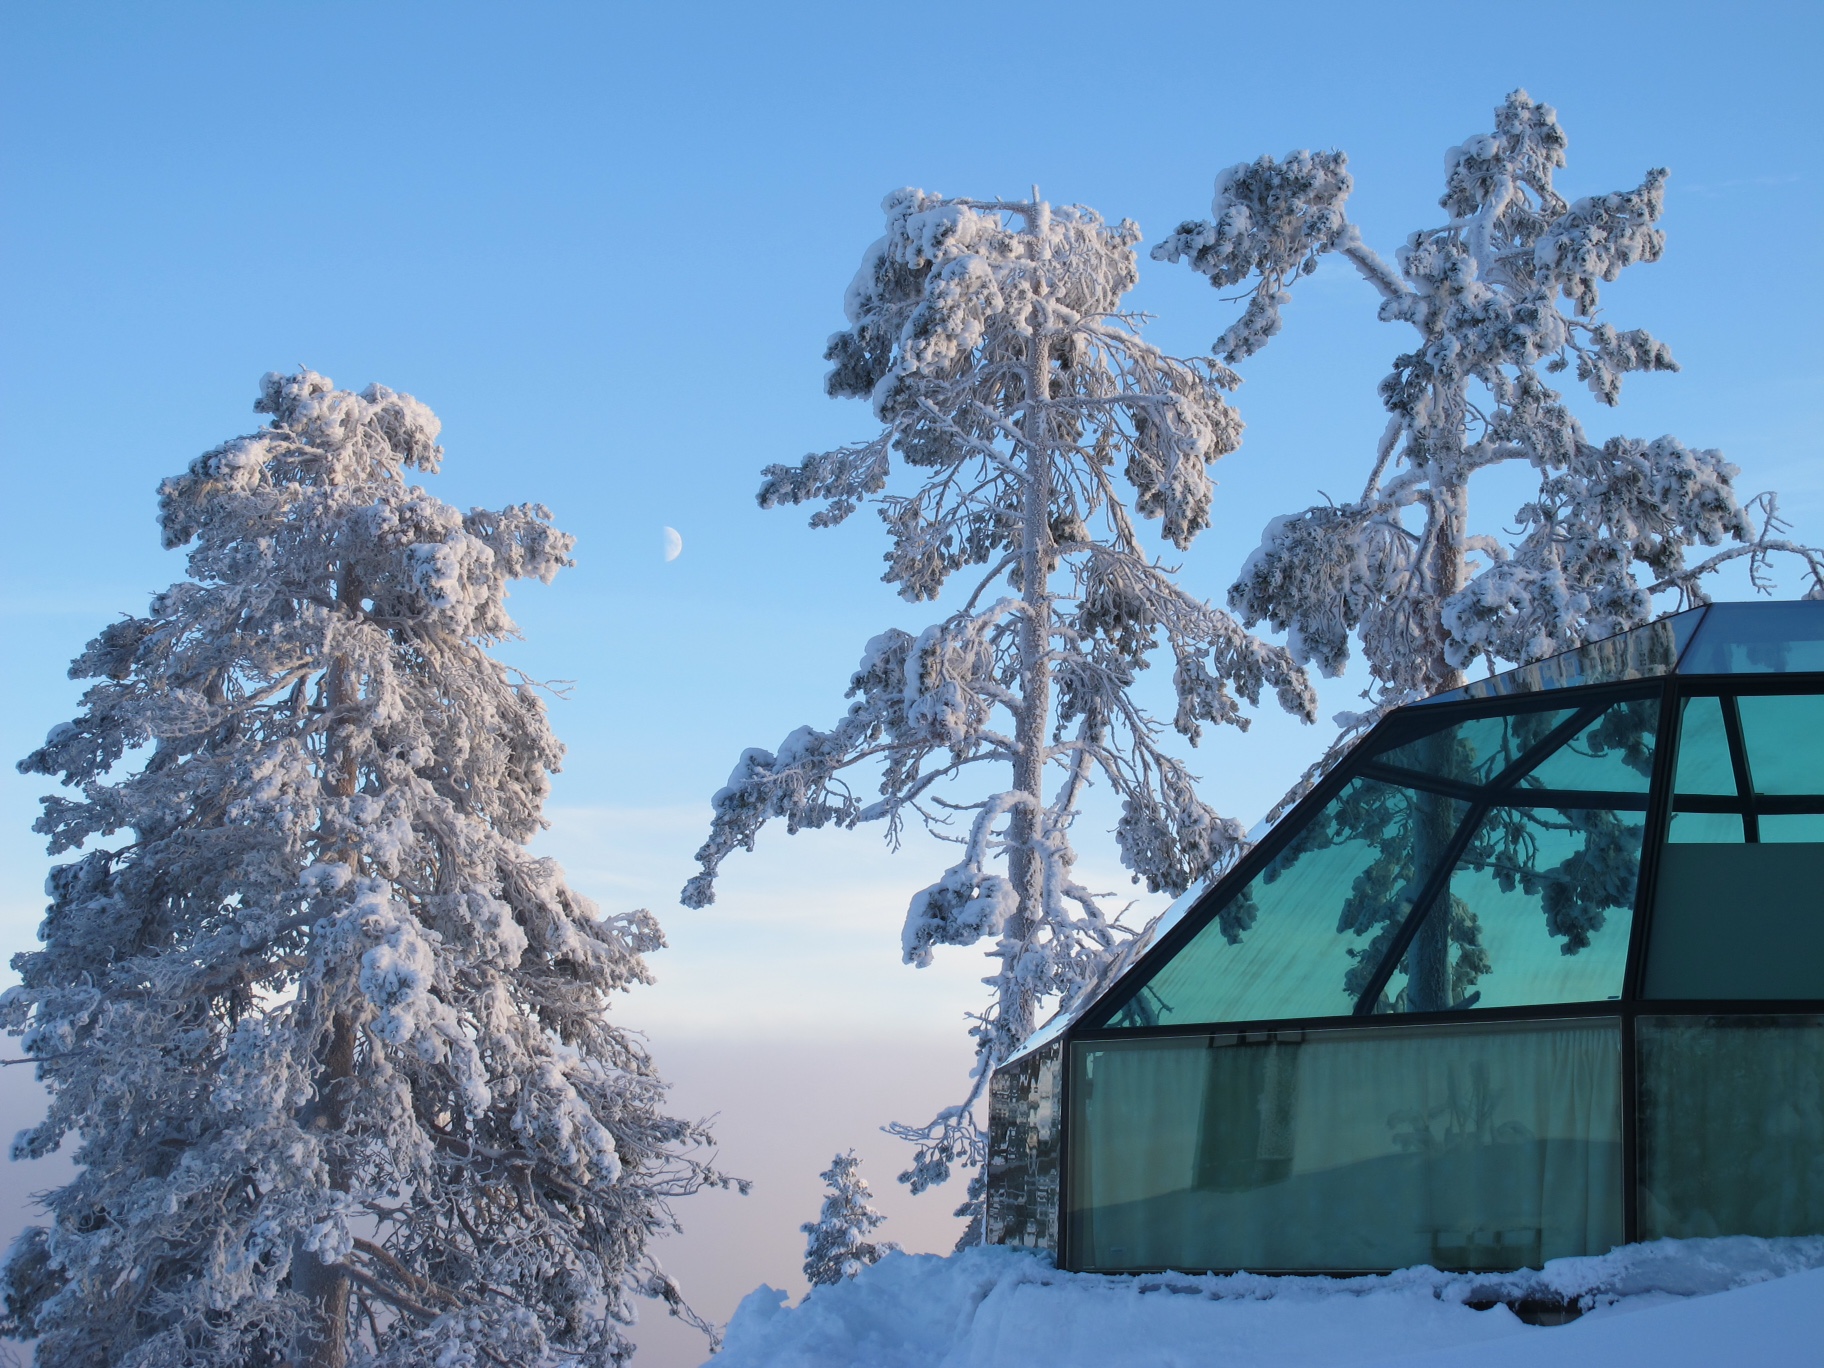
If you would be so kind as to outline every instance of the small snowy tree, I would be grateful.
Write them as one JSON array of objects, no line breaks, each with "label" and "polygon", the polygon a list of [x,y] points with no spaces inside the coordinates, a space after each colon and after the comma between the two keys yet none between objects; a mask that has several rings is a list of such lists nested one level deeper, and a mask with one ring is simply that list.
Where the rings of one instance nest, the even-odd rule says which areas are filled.
[{"label": "small snowy tree", "polygon": [[[1163,646],[1171,662],[1176,732],[1195,744],[1205,724],[1246,725],[1235,694],[1255,703],[1266,688],[1288,709],[1309,719],[1315,696],[1286,651],[1260,644],[1225,613],[1187,594],[1142,542],[1132,513],[1157,519],[1166,542],[1183,549],[1209,524],[1211,462],[1238,446],[1241,424],[1221,393],[1237,381],[1221,364],[1171,359],[1144,341],[1120,300],[1135,282],[1137,229],[1078,207],[964,200],[902,189],[886,198],[886,234],[870,248],[845,300],[849,326],[829,342],[829,394],[869,399],[883,429],[870,440],[766,470],[761,505],[822,503],[811,525],[832,526],[872,499],[891,538],[884,578],[911,602],[937,599],[953,573],[974,569],[973,585],[959,607],[918,634],[890,630],[869,641],[848,689],[854,704],[830,730],[797,729],[776,751],[747,750],[715,800],[713,828],[683,902],[708,905],[721,861],[777,817],[791,830],[882,820],[892,836],[914,817],[942,836],[955,813],[969,817],[958,861],[912,900],[902,937],[906,962],[928,964],[935,946],[993,943],[992,1000],[971,1027],[979,1050],[970,1096],[925,1126],[892,1128],[920,1148],[905,1178],[917,1191],[982,1156],[972,1108],[990,1069],[1033,1029],[1041,1000],[1071,996],[1098,972],[1128,932],[1074,876],[1070,830],[1088,785],[1103,781],[1122,804],[1115,834],[1123,862],[1152,890],[1180,891],[1229,862],[1243,843],[1243,828],[1206,805],[1133,691],[1137,676]],[[879,799],[865,802],[847,783],[851,769],[880,767]],[[984,793],[955,787],[986,768],[1001,775]],[[907,489],[886,493],[894,455],[911,478]]]},{"label": "small snowy tree", "polygon": [[[1389,417],[1360,498],[1274,519],[1230,592],[1230,604],[1251,627],[1264,620],[1287,634],[1294,655],[1337,675],[1357,634],[1376,683],[1375,701],[1388,706],[1457,685],[1477,657],[1521,664],[1641,625],[1657,614],[1656,598],[1706,602],[1701,580],[1730,560],[1746,556],[1758,587],[1775,552],[1799,555],[1813,587],[1824,586],[1824,556],[1784,540],[1773,494],[1741,502],[1732,483],[1738,472],[1718,451],[1689,448],[1675,438],[1592,440],[1544,377],[1571,369],[1601,404],[1615,405],[1626,372],[1677,370],[1668,348],[1643,330],[1619,331],[1599,318],[1600,287],[1630,265],[1659,259],[1665,171],[1651,170],[1638,188],[1567,202],[1552,185],[1568,144],[1554,111],[1516,90],[1496,112],[1495,128],[1446,154],[1445,225],[1412,233],[1391,265],[1367,246],[1345,212],[1352,184],[1343,154],[1302,152],[1234,167],[1218,177],[1211,221],[1187,222],[1153,250],[1158,259],[1186,262],[1220,288],[1254,281],[1245,317],[1221,336],[1214,349],[1232,364],[1277,332],[1291,283],[1329,253],[1340,253],[1381,296],[1380,317],[1410,325],[1418,336],[1379,387]],[[1520,537],[1512,546],[1472,528],[1469,487],[1478,472],[1520,461],[1538,471],[1538,493],[1514,514]],[[1724,548],[1690,562],[1693,546]]]},{"label": "small snowy tree", "polygon": [[831,1167],[820,1175],[828,1188],[818,1221],[805,1223],[799,1228],[808,1236],[803,1271],[812,1287],[834,1284],[853,1276],[900,1247],[891,1241],[869,1241],[867,1237],[886,1219],[871,1206],[871,1190],[859,1173],[859,1161],[852,1150],[834,1156]]},{"label": "small snowy tree", "polygon": [[538,695],[485,651],[515,631],[503,605],[510,579],[554,576],[573,544],[536,505],[461,514],[405,480],[439,468],[438,420],[415,399],[375,386],[356,396],[303,372],[265,377],[257,406],[270,425],[208,452],[160,489],[165,545],[189,547],[190,576],[95,638],[70,673],[99,681],[21,770],[61,777],[78,795],[47,798],[39,825],[53,852],[84,851],[52,872],[41,949],[21,954],[3,1009],[52,1094],[49,1116],[14,1142],[15,1158],[47,1154],[73,1133],[79,1175],[47,1198],[52,1224],[21,1237],[4,1268],[7,1332],[35,1338],[41,1365],[621,1364],[636,1291],[688,1313],[646,1246],[673,1223],[667,1201],[723,1178],[690,1155],[708,1134],[661,1111],[664,1088],[639,1041],[606,1019],[611,996],[649,978],[641,954],[664,943],[648,912],[601,917],[550,862],[526,851],[561,753]]},{"label": "small snowy tree", "polygon": [[[1677,370],[1667,347],[1642,330],[1619,331],[1599,318],[1600,285],[1661,254],[1664,170],[1651,170],[1638,188],[1568,203],[1552,185],[1568,144],[1553,110],[1516,90],[1496,112],[1495,128],[1446,154],[1445,224],[1411,234],[1391,265],[1367,246],[1345,212],[1352,184],[1342,152],[1302,152],[1234,167],[1218,176],[1211,220],[1186,223],[1153,251],[1157,259],[1186,262],[1220,288],[1253,282],[1247,312],[1214,345],[1223,360],[1236,363],[1278,331],[1290,285],[1330,252],[1346,258],[1381,297],[1380,318],[1410,325],[1418,336],[1379,387],[1389,417],[1360,498],[1274,519],[1231,590],[1228,602],[1250,627],[1264,620],[1287,635],[1294,657],[1338,675],[1357,635],[1374,681],[1367,712],[1343,716],[1343,736],[1273,811],[1283,813],[1386,709],[1461,684],[1476,658],[1525,664],[1646,623],[1661,611],[1657,598],[1704,603],[1703,578],[1740,556],[1764,590],[1771,555],[1797,555],[1816,593],[1824,592],[1824,554],[1785,540],[1772,493],[1741,503],[1732,484],[1738,471],[1716,451],[1689,448],[1675,438],[1592,440],[1544,377],[1571,369],[1601,404],[1615,405],[1626,372]],[[1515,813],[1479,831],[1463,862],[1547,887],[1548,929],[1568,955],[1586,946],[1609,908],[1632,907],[1638,832],[1609,812]],[[1409,815],[1384,801],[1354,803],[1333,835],[1372,840],[1383,854],[1359,882],[1345,919],[1378,934],[1349,976],[1357,990],[1393,933],[1394,892],[1437,860],[1455,825],[1444,802],[1420,801]],[[1430,1011],[1475,1001],[1475,982],[1492,967],[1473,911],[1460,899],[1425,921],[1406,958],[1406,1005]],[[1515,513],[1517,543],[1473,530],[1469,492],[1476,474],[1515,461],[1537,471],[1537,493]],[[1581,743],[1646,771],[1639,720],[1617,715]],[[1582,846],[1554,869],[1533,870],[1529,854],[1550,831],[1577,833]],[[1468,763],[1459,746],[1438,736],[1426,765],[1443,776]],[[1690,561],[1692,547],[1723,548]]]}]

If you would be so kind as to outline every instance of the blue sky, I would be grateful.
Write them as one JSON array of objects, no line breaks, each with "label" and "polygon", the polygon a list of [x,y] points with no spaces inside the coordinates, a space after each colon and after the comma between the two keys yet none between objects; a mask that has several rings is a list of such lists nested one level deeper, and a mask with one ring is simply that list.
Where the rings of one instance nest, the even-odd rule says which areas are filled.
[{"label": "blue sky", "polygon": [[[1800,536],[1824,540],[1819,428],[1824,278],[1813,243],[1820,214],[1820,10],[1813,4],[1414,6],[808,5],[100,4],[9,5],[0,19],[0,440],[11,517],[0,545],[0,752],[21,756],[74,705],[64,665],[94,631],[182,573],[152,525],[156,481],[255,421],[249,407],[261,372],[306,363],[352,388],[377,380],[419,396],[445,420],[446,471],[431,487],[457,505],[542,500],[579,539],[575,569],[514,599],[526,638],[504,654],[537,676],[575,681],[553,719],[570,748],[548,844],[603,904],[650,903],[674,940],[627,1017],[699,1049],[731,1030],[800,1042],[917,1038],[948,1052],[979,969],[965,952],[920,975],[897,965],[898,912],[935,865],[916,851],[889,858],[870,834],[774,841],[730,871],[716,909],[690,914],[672,906],[714,791],[741,749],[833,717],[862,642],[885,626],[927,621],[877,582],[882,539],[871,517],[823,534],[753,503],[758,468],[866,434],[866,408],[823,397],[821,350],[886,191],[907,184],[972,196],[1042,191],[1138,221],[1150,240],[1205,210],[1216,170],[1267,151],[1343,146],[1357,176],[1353,214],[1384,253],[1436,218],[1443,150],[1490,125],[1492,107],[1515,85],[1558,107],[1572,143],[1560,186],[1573,196],[1633,185],[1650,165],[1670,167],[1667,258],[1610,287],[1607,317],[1667,339],[1685,373],[1630,379],[1619,411],[1589,416],[1596,436],[1672,434],[1731,454],[1746,492],[1777,486]],[[1406,338],[1375,319],[1367,287],[1328,266],[1300,288],[1283,336],[1245,369],[1246,445],[1221,465],[1215,525],[1184,560],[1188,582],[1218,599],[1268,517],[1358,487],[1381,422],[1373,386]],[[1271,717],[1198,757],[1215,803],[1250,823],[1323,742],[1323,732]],[[43,862],[29,828],[41,782],[0,771],[0,940],[27,943],[39,912]],[[1234,312],[1189,271],[1147,263],[1135,298],[1168,348],[1201,352]],[[1517,497],[1496,489],[1484,524],[1498,529]],[[1325,715],[1353,702],[1348,679],[1325,687]],[[660,559],[661,526],[683,534],[679,560]],[[1114,876],[1093,830],[1085,860]],[[873,1176],[890,1189],[890,1146]]]}]

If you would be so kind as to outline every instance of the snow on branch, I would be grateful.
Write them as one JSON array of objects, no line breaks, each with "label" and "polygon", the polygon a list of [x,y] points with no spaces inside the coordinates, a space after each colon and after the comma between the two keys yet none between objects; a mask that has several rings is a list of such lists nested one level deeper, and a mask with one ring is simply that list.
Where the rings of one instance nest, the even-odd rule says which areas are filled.
[{"label": "snow on branch", "polygon": [[[1702,577],[1745,555],[1761,588],[1772,556],[1797,556],[1814,593],[1820,585],[1820,553],[1782,538],[1770,496],[1742,501],[1733,483],[1739,472],[1717,452],[1689,448],[1674,438],[1592,440],[1545,378],[1569,370],[1603,405],[1616,405],[1626,373],[1678,369],[1667,346],[1641,329],[1619,330],[1600,318],[1600,289],[1629,266],[1659,260],[1666,171],[1653,168],[1635,188],[1568,202],[1553,185],[1568,143],[1553,109],[1516,90],[1496,112],[1494,131],[1468,139],[1446,155],[1445,224],[1411,234],[1389,266],[1345,219],[1350,182],[1342,153],[1295,153],[1234,168],[1219,176],[1211,221],[1185,224],[1154,256],[1185,261],[1220,287],[1254,281],[1248,327],[1223,333],[1215,350],[1231,358],[1276,329],[1288,284],[1329,251],[1347,258],[1380,295],[1380,317],[1408,324],[1416,335],[1379,388],[1390,419],[1362,498],[1274,519],[1231,590],[1230,605],[1250,627],[1263,621],[1285,636],[1294,657],[1336,675],[1359,640],[1383,704],[1452,687],[1478,658],[1520,664],[1643,624],[1661,611],[1655,596],[1703,602]],[[1479,533],[1470,525],[1470,477],[1502,462],[1525,462],[1538,472],[1538,494],[1512,513],[1515,541]],[[1691,564],[1692,547],[1726,548]]]},{"label": "snow on branch", "polygon": [[[818,504],[811,523],[827,527],[871,502],[888,532],[885,579],[909,602],[935,601],[960,585],[961,604],[919,634],[890,630],[869,642],[849,685],[850,708],[830,727],[796,729],[774,750],[747,750],[714,800],[711,831],[682,900],[691,907],[710,904],[723,860],[776,820],[790,830],[881,821],[893,837],[915,820],[962,845],[959,859],[911,902],[903,935],[906,960],[924,965],[938,946],[992,943],[991,1001],[971,1026],[979,1049],[976,1084],[1032,1030],[1042,1005],[1079,992],[1132,933],[1074,878],[1070,830],[1088,785],[1105,784],[1122,805],[1117,848],[1138,881],[1175,892],[1227,865],[1243,846],[1241,828],[1199,801],[1189,769],[1160,745],[1163,728],[1138,705],[1133,683],[1157,652],[1169,652],[1176,703],[1173,730],[1194,745],[1206,725],[1243,726],[1263,694],[1308,720],[1316,697],[1289,653],[1253,639],[1227,612],[1187,596],[1141,538],[1147,520],[1166,544],[1183,549],[1210,525],[1213,463],[1239,445],[1242,422],[1224,397],[1238,377],[1216,361],[1169,358],[1147,342],[1122,301],[1137,279],[1138,230],[1075,205],[954,199],[907,188],[885,199],[886,232],[867,252],[845,299],[846,326],[827,345],[829,394],[868,400],[881,428],[873,438],[765,471],[761,505]],[[915,1187],[979,1160],[979,1138],[968,1102],[922,1127],[897,1128],[918,1143]]]},{"label": "snow on branch", "polygon": [[[1338,717],[1342,735],[1268,816],[1279,818],[1391,707],[1462,684],[1474,662],[1523,664],[1642,626],[1669,607],[1705,602],[1704,577],[1742,558],[1757,590],[1770,591],[1773,557],[1796,559],[1813,595],[1824,596],[1824,552],[1788,540],[1772,494],[1741,501],[1734,467],[1720,454],[1665,437],[1592,439],[1547,378],[1570,370],[1600,404],[1615,406],[1628,372],[1677,370],[1668,347],[1643,330],[1618,330],[1600,317],[1601,287],[1632,265],[1659,260],[1666,172],[1650,169],[1636,188],[1568,202],[1553,185],[1568,143],[1553,110],[1516,90],[1495,113],[1495,131],[1469,139],[1446,154],[1445,224],[1410,234],[1389,266],[1345,219],[1350,182],[1341,153],[1265,158],[1220,175],[1210,222],[1187,224],[1154,255],[1187,263],[1220,287],[1254,281],[1248,318],[1217,338],[1216,351],[1231,360],[1277,329],[1289,283],[1331,251],[1350,261],[1378,294],[1380,318],[1409,325],[1415,334],[1379,386],[1388,417],[1360,498],[1273,518],[1230,590],[1229,605],[1249,627],[1264,622],[1285,636],[1292,657],[1338,676],[1358,642],[1372,676],[1366,712]],[[1640,831],[1611,812],[1583,812],[1492,821],[1461,858],[1540,898],[1547,933],[1567,956],[1587,948],[1609,909],[1631,906]],[[1438,852],[1437,819],[1352,790],[1267,872],[1271,880],[1320,840],[1360,839],[1380,853],[1359,877],[1343,920],[1371,940],[1342,985],[1358,993],[1389,942],[1400,888]],[[1493,963],[1473,910],[1459,898],[1425,921],[1402,962],[1408,1003],[1431,1009],[1472,1003]],[[1525,463],[1538,485],[1497,536],[1472,524],[1472,477],[1505,463]],[[1574,848],[1544,871],[1531,863],[1547,828]],[[1224,933],[1237,940],[1249,931],[1253,905],[1241,897],[1225,915]],[[1447,775],[1462,758],[1441,734],[1430,772]],[[1610,742],[1598,731],[1583,741],[1600,753]]]},{"label": "snow on branch", "polygon": [[799,1229],[808,1236],[803,1271],[812,1287],[833,1285],[857,1274],[899,1248],[896,1243],[868,1239],[885,1218],[873,1207],[871,1190],[859,1171],[859,1161],[852,1150],[834,1156],[831,1166],[820,1175],[828,1188],[818,1221],[804,1223]]},{"label": "snow on branch", "polygon": [[187,549],[189,577],[153,599],[149,613],[106,626],[71,668],[90,684],[78,717],[57,726],[20,769],[61,779],[36,828],[74,858],[52,870],[41,947],[14,958],[22,983],[0,999],[0,1012],[51,1090],[50,1113],[13,1142],[16,1157],[42,1156],[72,1137],[78,1174],[46,1200],[51,1221],[16,1244],[3,1273],[8,1333],[35,1338],[41,1362],[201,1364],[609,1363],[625,1358],[635,1298],[665,1285],[647,1242],[673,1225],[671,1199],[728,1180],[699,1157],[708,1131],[664,1112],[664,1086],[640,1042],[608,1015],[616,994],[650,979],[642,957],[664,940],[646,911],[606,916],[527,848],[562,752],[537,691],[484,649],[516,633],[504,606],[509,581],[553,578],[573,545],[537,504],[461,513],[405,480],[439,468],[438,421],[420,402],[377,386],[355,395],[305,371],[265,377],[257,407],[269,425],[207,452],[159,489],[165,544]]}]

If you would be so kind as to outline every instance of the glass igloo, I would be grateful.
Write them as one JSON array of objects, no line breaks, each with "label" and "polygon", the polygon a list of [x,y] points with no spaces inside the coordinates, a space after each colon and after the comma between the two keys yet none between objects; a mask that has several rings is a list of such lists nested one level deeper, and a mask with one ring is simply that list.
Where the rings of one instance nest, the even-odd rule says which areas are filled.
[{"label": "glass igloo", "polygon": [[988,1240],[1052,1249],[1061,1267],[1114,1273],[1167,1269],[1358,1273],[1425,1263],[1451,1270],[1506,1270],[1656,1237],[1824,1233],[1824,602],[1713,604],[1391,713],[1219,883],[1168,914],[1148,946],[998,1070],[991,1085]]}]

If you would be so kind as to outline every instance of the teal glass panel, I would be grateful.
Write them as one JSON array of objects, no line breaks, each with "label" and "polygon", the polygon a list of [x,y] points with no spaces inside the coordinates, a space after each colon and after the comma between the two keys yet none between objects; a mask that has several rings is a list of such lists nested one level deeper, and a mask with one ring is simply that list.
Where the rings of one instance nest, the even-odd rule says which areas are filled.
[{"label": "teal glass panel", "polygon": [[1677,843],[1712,843],[1741,842],[1745,840],[1745,831],[1742,816],[1731,813],[1687,813],[1672,814],[1667,841]]},{"label": "teal glass panel", "polygon": [[1824,1234],[1824,1016],[1638,1017],[1636,1024],[1639,1100],[1637,1119],[1640,1239],[1695,1238],[1742,1235],[1772,1238]]},{"label": "teal glass panel", "polygon": [[1681,716],[1674,787],[1678,794],[1729,796],[1738,792],[1720,698],[1712,696],[1695,696],[1684,700]]},{"label": "teal glass panel", "polygon": [[1824,601],[1712,604],[1679,666],[1681,674],[1779,673],[1824,671]]},{"label": "teal glass panel", "polygon": [[1749,768],[1755,792],[1770,795],[1824,795],[1824,694],[1741,696],[1736,700],[1741,720]]},{"label": "teal glass panel", "polygon": [[1427,1263],[1443,1269],[1500,1270],[1539,1266],[1544,1259],[1604,1253],[1623,1239],[1619,1023],[1608,1019],[1282,1032],[1080,1042],[1073,1046],[1067,1211],[1073,1267],[1111,1272],[1149,1269],[1374,1272]]},{"label": "teal glass panel", "polygon": [[1459,782],[1481,784],[1493,780],[1556,727],[1574,715],[1575,709],[1529,711],[1471,719],[1379,752],[1374,757],[1379,763]]},{"label": "teal glass panel", "polygon": [[1538,764],[1521,781],[1520,788],[1624,792],[1645,794],[1650,784],[1659,712],[1658,698],[1632,699],[1614,705]]},{"label": "teal glass panel", "polygon": [[1358,778],[1327,804],[1267,867],[1237,893],[1107,1023],[1118,1028],[1349,1014],[1428,873],[1468,810],[1460,801]]},{"label": "teal glass panel", "polygon": [[1824,813],[1800,814],[1761,814],[1758,819],[1760,841],[1773,843],[1824,843]]},{"label": "teal glass panel", "polygon": [[1708,609],[1699,608],[1676,614],[1645,626],[1433,696],[1427,703],[1510,696],[1552,689],[1654,677],[1672,672]]},{"label": "teal glass panel", "polygon": [[1669,844],[1662,850],[1647,954],[1645,996],[1652,999],[1721,1000],[1824,999],[1824,843]]},{"label": "teal glass panel", "polygon": [[1488,813],[1451,875],[1448,890],[1419,929],[1375,1009],[1385,1013],[1617,1000],[1622,991],[1644,832],[1642,814],[1593,809],[1496,808]]}]

